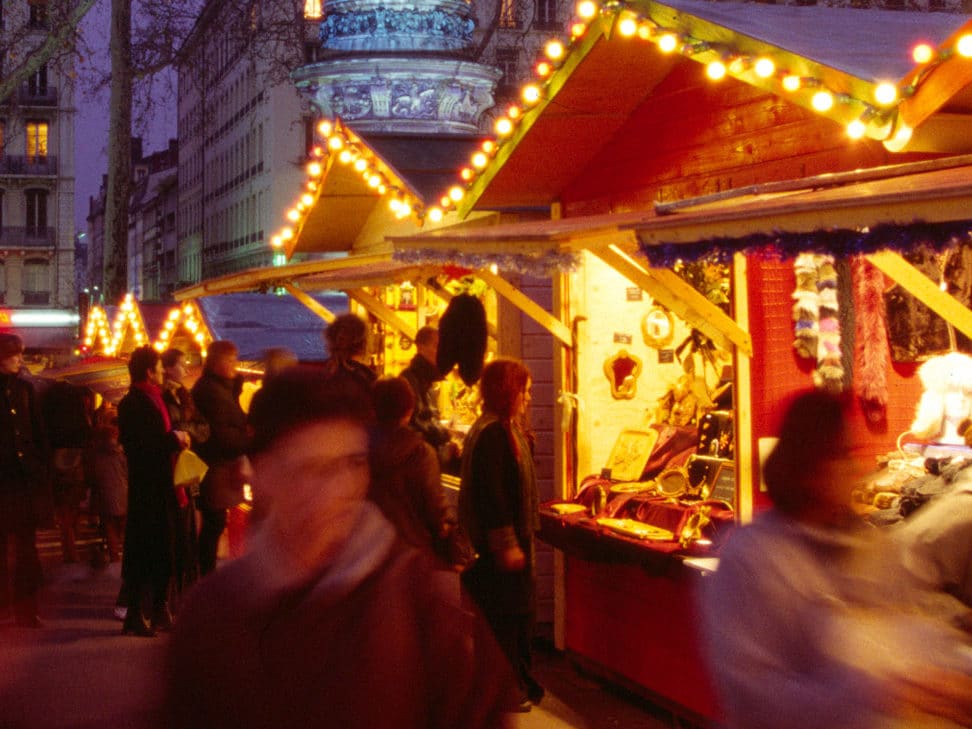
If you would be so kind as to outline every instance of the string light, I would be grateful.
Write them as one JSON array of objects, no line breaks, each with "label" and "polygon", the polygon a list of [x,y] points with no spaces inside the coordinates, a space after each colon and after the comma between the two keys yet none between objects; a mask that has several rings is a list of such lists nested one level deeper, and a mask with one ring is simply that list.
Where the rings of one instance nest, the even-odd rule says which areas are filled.
[{"label": "string light", "polygon": [[576,10],[578,16],[585,20],[590,20],[596,16],[598,11],[598,7],[596,3],[591,0],[582,0],[582,2],[578,3]]},{"label": "string light", "polygon": [[966,58],[972,57],[972,34],[963,34],[958,40],[955,45],[955,49],[958,54],[963,57]]},{"label": "string light", "polygon": [[866,134],[866,126],[863,121],[859,119],[855,119],[847,125],[846,130],[847,135],[852,139],[860,139]]},{"label": "string light", "polygon": [[834,96],[828,91],[822,90],[814,93],[811,102],[814,109],[820,112],[825,112],[830,110],[834,104]]},{"label": "string light", "polygon": [[709,63],[706,67],[706,74],[709,79],[715,81],[722,80],[727,75],[727,69],[724,63],[717,60]]},{"label": "string light", "polygon": [[776,72],[776,65],[772,59],[765,57],[761,57],[756,62],[754,66],[754,71],[757,76],[764,79],[771,78]]},{"label": "string light", "polygon": [[925,64],[932,60],[934,56],[934,49],[929,43],[918,43],[912,50],[912,58],[916,64]]},{"label": "string light", "polygon": [[890,106],[898,99],[898,92],[897,88],[893,83],[887,82],[882,82],[874,89],[874,97],[878,104],[885,106]]},{"label": "string light", "polygon": [[675,51],[679,44],[678,37],[672,33],[665,33],[659,37],[657,43],[659,50],[666,54]]}]

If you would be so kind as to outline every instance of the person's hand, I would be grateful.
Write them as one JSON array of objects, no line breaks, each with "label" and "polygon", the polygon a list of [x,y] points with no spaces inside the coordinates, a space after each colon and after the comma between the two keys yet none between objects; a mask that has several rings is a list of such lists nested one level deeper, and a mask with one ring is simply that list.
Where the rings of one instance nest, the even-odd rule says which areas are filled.
[{"label": "person's hand", "polygon": [[496,560],[501,570],[507,572],[515,572],[522,571],[526,565],[526,561],[524,553],[519,546],[513,546],[495,553]]},{"label": "person's hand", "polygon": [[184,449],[188,449],[191,443],[191,439],[188,433],[184,431],[178,430],[173,431],[173,432],[181,448]]}]

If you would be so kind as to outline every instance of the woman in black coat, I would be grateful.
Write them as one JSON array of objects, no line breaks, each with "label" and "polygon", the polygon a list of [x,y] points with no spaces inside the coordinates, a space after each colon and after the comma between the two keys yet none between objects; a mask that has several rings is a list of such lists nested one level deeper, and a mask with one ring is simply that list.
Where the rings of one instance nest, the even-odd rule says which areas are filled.
[{"label": "woman in black coat", "polygon": [[[169,628],[170,620],[166,602],[168,585],[174,569],[174,532],[178,509],[173,479],[173,457],[190,443],[186,432],[173,430],[161,394],[163,371],[159,353],[149,345],[134,350],[128,364],[132,385],[117,407],[120,438],[128,462],[129,496],[122,568],[122,577],[128,589],[129,603],[123,630],[125,634],[148,637],[153,636],[156,630]],[[145,607],[151,610],[151,626],[146,622]]]},{"label": "woman in black coat", "polygon": [[498,642],[512,664],[520,684],[523,710],[540,701],[545,692],[531,673],[531,639],[536,606],[535,533],[539,526],[537,486],[530,440],[520,425],[530,401],[530,373],[522,363],[508,359],[497,359],[484,368],[480,382],[484,410],[468,433],[464,444],[459,509],[460,523],[480,557],[463,575],[463,583],[485,615]]}]

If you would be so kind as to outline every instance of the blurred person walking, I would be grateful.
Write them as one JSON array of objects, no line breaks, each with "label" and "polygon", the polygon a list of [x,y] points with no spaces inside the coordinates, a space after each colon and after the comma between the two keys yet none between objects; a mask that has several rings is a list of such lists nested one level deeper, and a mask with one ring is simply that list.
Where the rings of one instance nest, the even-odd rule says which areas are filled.
[{"label": "blurred person walking", "polygon": [[[133,350],[128,365],[132,385],[118,405],[118,421],[121,441],[128,465],[128,508],[122,565],[122,575],[129,602],[122,633],[151,638],[157,630],[170,628],[171,620],[167,602],[169,582],[174,573],[175,523],[178,517],[178,506],[173,479],[173,460],[178,451],[189,446],[189,435],[183,431],[174,430],[160,390],[165,376],[159,354],[150,344]],[[152,624],[145,620],[147,610]]]},{"label": "blurred person walking", "polygon": [[851,457],[842,401],[829,394],[816,391],[797,396],[784,415],[778,442],[764,466],[763,474],[773,508],[730,534],[714,576],[707,578],[701,604],[709,669],[716,683],[728,729],[815,729],[819,727],[869,729],[972,726],[972,642],[951,623],[968,613],[965,607],[950,597],[922,590],[904,571],[900,554],[886,534],[866,529],[851,507],[851,493],[863,474]]},{"label": "blurred person walking", "polygon": [[[44,579],[36,544],[36,529],[41,526],[53,526],[53,503],[48,470],[48,448],[37,396],[32,385],[20,376],[23,360],[23,343],[18,335],[0,332],[0,613],[8,611],[12,600],[16,623],[21,627],[40,628],[37,595]],[[12,586],[7,546],[13,543],[13,563]]]},{"label": "blurred person walking", "polygon": [[[164,374],[162,397],[167,409],[173,429],[186,432],[190,437],[190,449],[196,449],[210,437],[210,426],[195,405],[191,393],[184,384],[188,366],[185,353],[178,349],[171,348],[164,351],[161,356]],[[175,573],[172,587],[173,597],[177,597],[200,576],[196,524],[196,505],[198,494],[198,485],[189,489],[178,488],[176,494],[179,506],[175,538]]]},{"label": "blurred person walking", "polygon": [[324,335],[329,355],[322,366],[326,378],[355,384],[367,391],[378,377],[366,363],[368,324],[356,315],[348,313],[337,316],[325,329]]},{"label": "blurred person walking", "polygon": [[464,443],[459,508],[460,525],[468,535],[480,558],[463,575],[463,583],[486,616],[498,641],[516,672],[521,690],[521,709],[525,711],[543,698],[545,691],[532,674],[532,642],[536,607],[535,532],[539,529],[538,496],[531,443],[522,426],[530,401],[531,375],[523,363],[510,359],[498,359],[486,365],[481,376],[482,413],[470,430]]},{"label": "blurred person walking", "polygon": [[243,378],[238,372],[238,351],[236,345],[226,340],[216,340],[208,346],[202,375],[193,387],[191,393],[200,414],[210,425],[210,437],[198,445],[197,452],[209,468],[200,486],[199,508],[202,520],[198,541],[200,575],[204,576],[215,570],[220,538],[226,526],[227,510],[243,502],[243,487],[248,466],[244,457],[250,438],[246,415],[240,405],[239,397],[243,387]]},{"label": "blurred person walking", "polygon": [[504,711],[515,697],[506,663],[481,620],[460,606],[457,574],[435,568],[428,554],[405,545],[377,506],[369,501],[368,429],[371,419],[369,392],[361,388],[321,378],[319,368],[294,367],[267,382],[251,409],[254,500],[264,515],[253,533],[248,552],[198,584],[193,590],[172,639],[167,671],[169,727],[247,728],[310,726],[326,729],[500,729],[508,725]]},{"label": "blurred person walking", "polygon": [[[127,462],[120,442],[116,416],[107,416],[102,414],[95,426],[92,442],[91,464],[92,476],[92,499],[94,510],[99,518],[102,536],[105,541],[110,562],[117,562],[121,557],[128,503],[128,479]],[[123,606],[127,604],[127,600],[122,600]]]}]

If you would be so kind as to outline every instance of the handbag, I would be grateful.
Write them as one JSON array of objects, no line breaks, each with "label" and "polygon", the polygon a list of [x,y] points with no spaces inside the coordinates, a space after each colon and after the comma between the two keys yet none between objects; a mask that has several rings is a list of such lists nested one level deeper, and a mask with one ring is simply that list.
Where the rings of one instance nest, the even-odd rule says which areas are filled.
[{"label": "handbag", "polygon": [[205,462],[191,449],[185,449],[180,452],[176,459],[174,467],[174,484],[176,488],[191,488],[199,486],[209,469]]},{"label": "handbag", "polygon": [[249,465],[246,456],[241,456],[233,460],[212,465],[207,472],[200,485],[200,501],[203,509],[211,511],[218,511],[235,507],[244,501],[244,486]]}]

